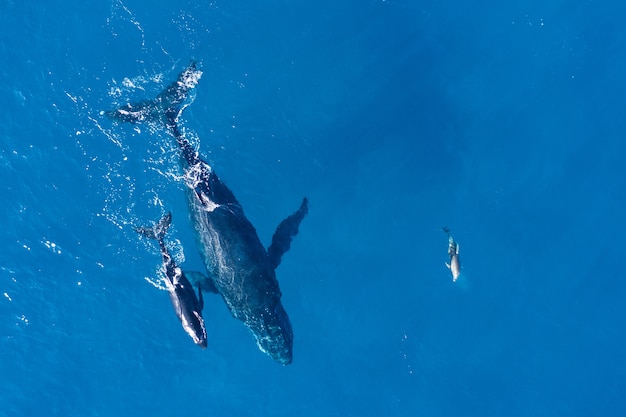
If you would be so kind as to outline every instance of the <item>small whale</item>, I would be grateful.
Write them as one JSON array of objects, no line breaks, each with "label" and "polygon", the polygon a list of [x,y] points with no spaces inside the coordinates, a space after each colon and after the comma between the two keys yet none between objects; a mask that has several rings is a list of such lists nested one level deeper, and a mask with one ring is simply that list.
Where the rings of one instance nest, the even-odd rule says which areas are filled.
[{"label": "small whale", "polygon": [[106,114],[110,117],[125,122],[137,123],[156,118],[163,121],[169,132],[175,139],[181,154],[180,162],[184,172],[188,204],[195,230],[198,247],[209,277],[198,274],[189,275],[197,282],[203,282],[202,290],[219,293],[233,316],[243,322],[252,333],[260,350],[285,366],[293,361],[293,333],[291,323],[281,301],[281,293],[275,272],[285,252],[289,250],[293,238],[297,235],[300,223],[308,212],[308,199],[304,198],[298,210],[281,222],[273,235],[271,245],[265,250],[254,227],[245,215],[242,207],[231,190],[224,184],[207,162],[202,159],[198,152],[181,131],[178,119],[182,112],[193,100],[196,85],[202,74],[193,61],[156,99],[135,104],[129,104]]},{"label": "small whale", "polygon": [[181,322],[183,328],[196,344],[202,348],[207,348],[207,333],[202,315],[203,303],[203,298],[200,286],[198,286],[198,296],[197,298],[192,285],[183,272],[175,263],[164,243],[164,236],[171,222],[171,213],[167,213],[158,224],[152,227],[141,227],[134,229],[140,234],[150,239],[157,240],[161,251],[166,278],[166,284],[175,313]]},{"label": "small whale", "polygon": [[447,234],[449,244],[448,249],[448,253],[450,260],[449,264],[446,261],[446,265],[451,272],[453,280],[453,282],[456,282],[461,272],[461,267],[459,259],[459,245],[455,242],[454,238],[450,235],[450,231],[447,227],[443,227],[442,231]]}]

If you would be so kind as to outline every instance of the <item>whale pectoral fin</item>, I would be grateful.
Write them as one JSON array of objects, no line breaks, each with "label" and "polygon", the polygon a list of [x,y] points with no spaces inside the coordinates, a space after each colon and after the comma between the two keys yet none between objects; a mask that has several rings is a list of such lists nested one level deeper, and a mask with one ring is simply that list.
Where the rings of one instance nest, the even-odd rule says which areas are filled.
[{"label": "whale pectoral fin", "polygon": [[460,246],[457,242],[456,247],[456,253],[458,256],[459,252],[459,248]]},{"label": "whale pectoral fin", "polygon": [[206,292],[218,293],[217,289],[214,284],[213,280],[206,275],[200,272],[196,271],[189,271],[185,273],[187,277],[192,284],[197,284],[199,288],[201,286],[202,290]]},{"label": "whale pectoral fin", "polygon": [[451,265],[450,264],[446,262],[445,264],[448,269],[451,269]]},{"label": "whale pectoral fin", "polygon": [[203,309],[204,305],[203,296],[200,283],[198,283],[198,304],[199,312],[201,313]]},{"label": "whale pectoral fin", "polygon": [[283,254],[289,250],[292,239],[298,234],[300,223],[308,212],[308,199],[305,197],[302,202],[300,208],[294,213],[282,221],[278,226],[272,238],[272,242],[267,251],[271,266],[275,269],[280,264]]}]

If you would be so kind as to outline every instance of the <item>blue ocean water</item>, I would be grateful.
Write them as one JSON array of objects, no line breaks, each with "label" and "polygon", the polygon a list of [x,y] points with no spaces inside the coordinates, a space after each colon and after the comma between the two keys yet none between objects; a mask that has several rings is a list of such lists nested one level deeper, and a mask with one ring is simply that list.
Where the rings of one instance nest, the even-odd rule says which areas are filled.
[{"label": "blue ocean water", "polygon": [[[224,415],[255,416],[622,416],[626,411],[625,282],[623,278],[625,161],[626,34],[621,17],[626,9],[620,2],[531,1],[506,4],[394,0],[293,2],[114,0],[95,2],[1,0],[0,5],[0,169],[2,181],[0,280],[0,416]],[[128,102],[155,97],[192,59],[198,60],[204,73],[194,103],[183,113],[185,127],[196,135],[202,154],[235,193],[266,246],[277,224],[307,196],[312,207],[276,274],[295,333],[293,365],[281,366],[259,351],[247,329],[228,312],[221,298],[206,294],[204,314],[210,343],[201,351],[183,331],[159,282],[160,259],[156,247],[136,236],[133,226],[151,223],[170,210],[175,220],[168,236],[177,259],[187,270],[202,269],[187,212],[174,143],[158,128],[114,124],[101,113]],[[454,284],[447,268],[447,238],[439,228],[447,225],[460,246],[462,277]]]}]

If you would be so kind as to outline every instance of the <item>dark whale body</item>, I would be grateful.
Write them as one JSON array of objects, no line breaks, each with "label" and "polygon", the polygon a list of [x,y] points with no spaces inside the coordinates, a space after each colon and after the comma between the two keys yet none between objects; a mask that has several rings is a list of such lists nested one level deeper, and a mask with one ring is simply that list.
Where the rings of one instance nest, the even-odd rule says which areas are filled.
[{"label": "dark whale body", "polygon": [[158,224],[153,227],[142,227],[134,229],[139,233],[147,238],[157,240],[163,260],[163,265],[166,278],[166,284],[174,310],[182,325],[184,330],[189,334],[196,344],[203,348],[207,348],[207,333],[202,315],[203,303],[202,293],[199,286],[197,297],[191,284],[181,269],[177,266],[164,243],[164,236],[171,222],[171,214],[169,213],[162,218]]},{"label": "dark whale body", "polygon": [[200,253],[204,261],[208,274],[202,281],[203,290],[216,292],[221,295],[232,315],[243,322],[255,337],[258,347],[276,361],[285,365],[292,362],[293,333],[290,320],[281,302],[281,293],[275,273],[283,254],[289,249],[291,242],[308,210],[308,200],[304,198],[299,209],[280,223],[267,250],[263,247],[255,229],[245,215],[242,207],[232,192],[220,179],[212,169],[199,155],[180,130],[178,119],[183,110],[193,100],[195,87],[201,75],[194,61],[156,99],[136,104],[130,104],[108,113],[109,117],[128,122],[139,122],[156,117],[161,118],[176,141],[181,151],[181,162],[187,187],[186,192]]}]

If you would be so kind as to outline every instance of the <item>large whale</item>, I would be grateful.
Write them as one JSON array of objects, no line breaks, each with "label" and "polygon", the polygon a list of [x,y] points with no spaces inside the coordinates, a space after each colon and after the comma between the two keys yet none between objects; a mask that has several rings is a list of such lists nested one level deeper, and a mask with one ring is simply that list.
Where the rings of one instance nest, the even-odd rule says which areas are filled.
[{"label": "large whale", "polygon": [[164,236],[171,223],[171,213],[167,213],[154,227],[139,227],[134,230],[147,238],[155,240],[158,242],[163,261],[163,265],[166,278],[166,284],[174,310],[182,325],[184,330],[188,333],[196,344],[203,348],[207,348],[207,333],[202,315],[203,303],[202,293],[199,285],[197,298],[193,287],[182,270],[177,266],[164,243]]},{"label": "large whale", "polygon": [[220,179],[208,163],[203,160],[180,129],[179,116],[195,97],[195,88],[202,74],[194,61],[179,74],[178,78],[153,100],[126,105],[107,114],[111,117],[122,121],[135,123],[158,118],[164,122],[180,149],[180,160],[184,173],[188,203],[196,234],[196,240],[208,274],[203,280],[202,290],[216,292],[221,295],[232,315],[243,322],[254,336],[258,347],[276,361],[285,365],[292,362],[293,333],[289,318],[281,302],[281,293],[275,272],[283,255],[290,247],[291,242],[308,210],[308,200],[304,198],[298,210],[280,223],[267,250],[263,246],[254,227],[246,217],[242,207],[232,192]]}]

